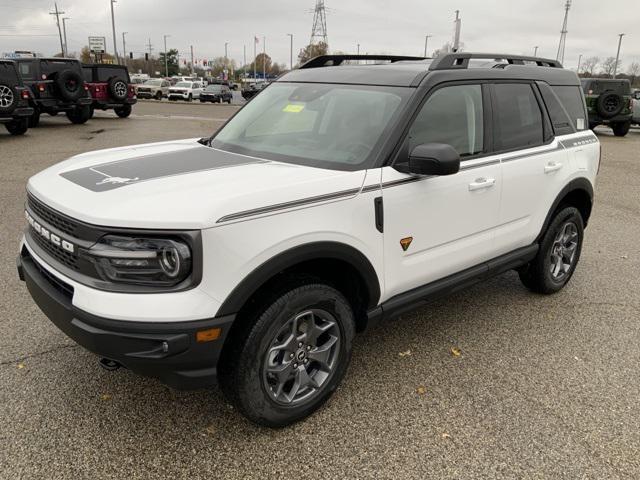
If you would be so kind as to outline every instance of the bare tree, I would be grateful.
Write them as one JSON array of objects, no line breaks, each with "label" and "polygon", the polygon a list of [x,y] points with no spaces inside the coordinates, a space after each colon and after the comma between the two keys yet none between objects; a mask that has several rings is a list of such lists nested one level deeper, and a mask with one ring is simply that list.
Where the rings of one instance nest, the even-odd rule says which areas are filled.
[{"label": "bare tree", "polygon": [[[616,69],[616,61],[615,57],[607,57],[602,63],[602,73],[606,75],[607,76],[611,77]],[[618,62],[617,66],[620,66],[620,62]]]},{"label": "bare tree", "polygon": [[600,61],[599,57],[595,56],[591,56],[593,57],[589,57],[584,60],[581,66],[584,73],[589,76],[592,76],[597,67],[600,62]]},{"label": "bare tree", "polygon": [[322,55],[326,55],[328,52],[328,46],[325,42],[320,42],[316,44],[310,44],[305,47],[301,49],[298,55],[298,61],[300,65],[315,57]]},{"label": "bare tree", "polygon": [[631,78],[631,82],[632,86],[634,84],[636,79],[640,74],[640,62],[632,62],[629,66],[627,72],[628,74]]}]

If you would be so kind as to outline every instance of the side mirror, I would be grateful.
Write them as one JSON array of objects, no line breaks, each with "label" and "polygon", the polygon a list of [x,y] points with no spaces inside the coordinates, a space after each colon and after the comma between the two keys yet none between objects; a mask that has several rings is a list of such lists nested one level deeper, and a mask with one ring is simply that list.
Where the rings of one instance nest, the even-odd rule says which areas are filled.
[{"label": "side mirror", "polygon": [[432,175],[441,176],[454,174],[458,172],[460,168],[460,157],[457,151],[451,146],[447,144],[437,143],[427,143],[416,146],[411,152],[407,163],[402,163],[394,165],[395,169],[403,173],[423,175]]}]

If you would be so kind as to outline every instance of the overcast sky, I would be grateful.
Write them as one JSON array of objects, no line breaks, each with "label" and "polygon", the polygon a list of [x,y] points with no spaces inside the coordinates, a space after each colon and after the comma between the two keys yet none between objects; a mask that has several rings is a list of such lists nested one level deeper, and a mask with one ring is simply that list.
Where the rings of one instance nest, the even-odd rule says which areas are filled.
[{"label": "overcast sky", "polygon": [[[538,55],[555,58],[563,17],[565,0],[439,0],[326,0],[328,33],[330,49],[355,53],[358,42],[362,53],[423,54],[425,35],[430,34],[429,53],[452,39],[454,10],[460,9],[462,21],[462,40],[465,51],[505,52],[517,54],[533,54],[534,47],[539,46]],[[260,37],[259,52],[265,35],[267,53],[280,63],[289,63],[289,33],[294,34],[294,58],[299,49],[309,43],[315,0],[118,0],[115,9],[118,50],[122,50],[122,32],[127,31],[127,51],[143,54],[149,37],[155,53],[163,50],[162,37],[168,33],[168,48],[176,48],[186,56],[190,45],[194,46],[196,59],[224,56],[224,43],[229,41],[229,56],[242,64],[244,44],[249,62],[253,57],[253,36]],[[622,71],[633,61],[640,62],[640,13],[638,0],[574,0],[569,16],[565,66],[575,68],[579,56],[615,56],[619,33],[626,33],[621,50]],[[26,48],[50,55],[60,51],[54,16],[49,15],[55,4],[49,0],[0,0],[0,53]],[[66,13],[69,51],[78,51],[86,44],[88,35],[106,36],[109,52],[113,49],[109,0],[58,0],[58,7]]]}]

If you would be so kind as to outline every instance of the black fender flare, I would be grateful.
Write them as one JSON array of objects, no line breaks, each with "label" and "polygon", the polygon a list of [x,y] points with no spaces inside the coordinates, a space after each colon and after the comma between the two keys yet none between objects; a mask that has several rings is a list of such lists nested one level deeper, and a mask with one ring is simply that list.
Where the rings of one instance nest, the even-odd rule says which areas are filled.
[{"label": "black fender flare", "polygon": [[[573,191],[583,191],[587,193],[593,205],[594,191],[593,186],[589,180],[583,177],[579,177],[569,182],[559,193],[552,204],[548,212],[539,234],[534,242],[539,243],[547,229],[549,224],[552,220],[552,216],[565,197]],[[587,223],[587,219],[585,219],[585,228]]]},{"label": "black fender flare", "polygon": [[355,248],[346,244],[338,242],[313,242],[289,249],[273,257],[255,269],[238,284],[226,298],[217,312],[216,317],[220,317],[237,313],[258,289],[277,274],[289,268],[306,261],[326,259],[341,260],[351,265],[363,278],[368,294],[369,303],[368,308],[376,307],[380,297],[380,286],[377,274],[368,258],[361,252]]}]

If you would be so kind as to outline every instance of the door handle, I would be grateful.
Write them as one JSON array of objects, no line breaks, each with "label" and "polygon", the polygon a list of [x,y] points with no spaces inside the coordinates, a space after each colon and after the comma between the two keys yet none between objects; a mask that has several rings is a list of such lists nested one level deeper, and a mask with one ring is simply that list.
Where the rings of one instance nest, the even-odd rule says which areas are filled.
[{"label": "door handle", "polygon": [[558,162],[549,162],[544,168],[544,172],[546,173],[550,173],[559,170],[563,167],[563,164]]},{"label": "door handle", "polygon": [[469,184],[469,191],[473,191],[477,190],[490,188],[494,186],[496,182],[494,178],[483,178],[485,177],[477,179],[473,182]]}]

